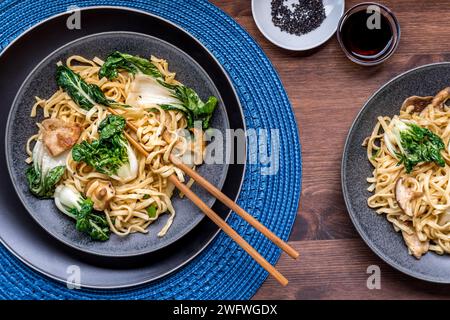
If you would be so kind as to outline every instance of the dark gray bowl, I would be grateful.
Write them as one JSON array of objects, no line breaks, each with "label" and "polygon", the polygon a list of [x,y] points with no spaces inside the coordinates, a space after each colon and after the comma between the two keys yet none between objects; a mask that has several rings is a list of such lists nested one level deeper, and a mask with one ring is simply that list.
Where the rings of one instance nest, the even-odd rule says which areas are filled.
[{"label": "dark gray bowl", "polygon": [[[0,211],[2,222],[0,226],[0,242],[17,258],[35,271],[62,282],[67,282],[67,267],[75,265],[82,269],[81,287],[109,289],[128,287],[150,282],[160,278],[182,267],[199,255],[217,235],[220,229],[209,219],[204,219],[191,231],[177,241],[161,249],[148,254],[129,257],[106,257],[86,253],[68,246],[59,241],[39,226],[24,207],[8,178],[0,179]],[[62,46],[79,38],[103,32],[115,32],[130,31],[153,36],[171,43],[185,52],[199,64],[214,81],[220,92],[229,117],[230,128],[245,130],[243,112],[236,92],[228,75],[211,53],[194,37],[176,25],[160,17],[139,10],[121,7],[90,7],[82,8],[83,26],[80,30],[71,30],[66,27],[67,20],[71,13],[65,12],[51,17],[32,27],[9,45],[0,55],[0,90],[3,102],[0,107],[5,115],[9,112],[18,91],[29,74],[43,59]],[[229,164],[227,174],[222,191],[232,199],[237,199],[244,176],[245,165],[235,162]],[[0,150],[0,175],[6,178],[9,174],[6,162],[6,147],[1,145]],[[225,220],[229,215],[231,210],[216,200],[212,209]],[[6,117],[0,117],[0,136],[6,136]],[[3,145],[6,140],[0,140]],[[241,143],[246,144],[245,138]]]},{"label": "dark gray bowl", "polygon": [[364,139],[369,136],[376,122],[377,116],[384,115],[392,116],[399,113],[400,107],[405,98],[413,95],[424,96],[434,95],[440,90],[450,85],[450,63],[438,63],[417,68],[407,72],[395,78],[386,84],[372,96],[364,106],[356,118],[349,132],[344,150],[341,172],[343,193],[350,216],[358,232],[371,249],[381,258],[395,268],[411,276],[428,281],[442,283],[450,283],[450,256],[446,255],[442,256],[429,252],[419,260],[409,255],[401,235],[394,231],[393,227],[383,215],[379,215],[367,206],[367,199],[371,194],[366,190],[368,186],[366,179],[372,173],[372,168],[366,157],[366,150],[361,145]]},{"label": "dark gray bowl", "polygon": [[[136,233],[125,237],[120,237],[113,234],[108,242],[94,242],[87,236],[77,231],[74,226],[74,221],[62,214],[55,206],[53,200],[39,200],[29,192],[24,173],[27,167],[25,149],[26,140],[37,131],[36,122],[42,120],[42,113],[36,120],[29,117],[35,96],[46,98],[51,96],[57,89],[55,81],[55,66],[58,61],[63,61],[71,55],[81,55],[87,58],[99,57],[104,59],[109,53],[115,50],[148,57],[152,54],[168,60],[170,69],[177,73],[177,79],[186,85],[195,89],[203,99],[211,95],[219,97],[219,105],[213,117],[212,126],[220,130],[225,134],[225,130],[229,128],[228,117],[218,90],[209,76],[193,59],[175,46],[155,37],[131,32],[106,32],[85,37],[72,42],[58,49],[45,59],[30,73],[17,94],[9,115],[6,131],[6,148],[7,162],[14,187],[24,205],[35,220],[48,232],[60,241],[77,249],[93,254],[112,257],[127,257],[149,253],[167,246],[180,238],[190,231],[203,219],[204,215],[189,199],[180,199],[176,194],[172,199],[176,214],[173,224],[165,236],[160,238],[157,234],[167,221],[167,215],[162,216],[148,228],[149,234]],[[221,188],[227,173],[228,165],[214,164],[212,165],[203,165],[198,169],[199,173],[215,185]],[[203,199],[210,207],[216,200],[204,190],[194,185],[193,191]]]}]

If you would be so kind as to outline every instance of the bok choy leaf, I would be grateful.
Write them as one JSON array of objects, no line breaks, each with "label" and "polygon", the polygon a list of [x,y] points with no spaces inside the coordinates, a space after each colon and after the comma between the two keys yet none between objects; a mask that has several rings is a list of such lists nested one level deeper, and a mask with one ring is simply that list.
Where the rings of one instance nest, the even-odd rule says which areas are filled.
[{"label": "bok choy leaf", "polygon": [[[407,173],[409,173],[413,170],[414,166],[422,162],[434,162],[441,167],[445,167],[445,161],[441,153],[445,146],[441,138],[426,128],[424,128],[412,122],[406,122],[394,117],[390,123],[393,125],[391,130],[385,133],[384,140],[389,151],[399,160],[399,164],[404,164]],[[398,150],[394,149],[397,144]]]},{"label": "bok choy leaf", "polygon": [[179,110],[185,113],[187,119],[188,125],[190,128],[194,126],[195,121],[201,121],[203,129],[208,129],[210,125],[210,120],[216,107],[218,102],[217,98],[212,96],[208,98],[207,102],[203,102],[198,95],[193,89],[183,86],[176,86],[173,90],[173,96],[179,100],[182,104],[168,104],[160,105],[162,109],[169,110]]},{"label": "bok choy leaf", "polygon": [[65,171],[65,163],[68,153],[66,152],[57,157],[53,157],[50,155],[41,141],[37,141],[33,149],[33,164],[27,169],[25,174],[26,176],[30,192],[34,195],[40,198],[50,198],[53,196],[56,184],[59,182]]},{"label": "bok choy leaf", "polygon": [[[174,85],[166,83],[162,75],[153,63],[146,59],[122,53],[116,51],[109,55],[100,70],[99,77],[106,77],[111,80],[117,77],[119,70],[125,70],[135,75],[143,75],[154,80],[149,82],[143,77],[136,76],[133,84],[136,86],[134,102],[141,102],[141,104],[148,104],[150,108],[152,104],[156,104],[165,110],[174,110],[183,112],[186,116],[189,128],[193,128],[195,121],[200,121],[204,130],[210,127],[210,120],[218,102],[217,98],[213,96],[209,97],[206,102],[202,101],[198,94],[192,89],[183,85]],[[131,104],[127,99],[127,104]],[[165,101],[160,104],[159,101]]]},{"label": "bok choy leaf", "polygon": [[110,231],[108,223],[104,214],[93,210],[93,202],[90,198],[85,199],[79,192],[67,186],[59,185],[55,191],[55,203],[59,210],[72,218],[76,220],[76,229],[89,235],[92,240],[105,241],[109,239]]},{"label": "bok choy leaf", "polygon": [[75,103],[85,110],[89,110],[96,104],[98,104],[110,107],[115,107],[120,106],[127,107],[127,106],[106,98],[100,87],[93,84],[89,84],[82,79],[81,77],[66,66],[62,65],[57,67],[56,79],[57,83],[71,98]]},{"label": "bok choy leaf", "polygon": [[137,175],[138,165],[136,156],[133,150],[129,145],[123,133],[126,123],[124,117],[113,115],[109,115],[99,124],[99,139],[90,142],[84,141],[74,146],[72,150],[72,158],[77,162],[85,162],[97,171],[106,175],[126,181],[134,179]]},{"label": "bok choy leaf", "polygon": [[141,73],[150,76],[154,78],[162,78],[162,74],[161,74],[156,66],[147,59],[116,51],[109,55],[99,71],[99,79],[105,77],[111,80],[118,76],[118,70],[122,69],[127,71],[132,74]]}]

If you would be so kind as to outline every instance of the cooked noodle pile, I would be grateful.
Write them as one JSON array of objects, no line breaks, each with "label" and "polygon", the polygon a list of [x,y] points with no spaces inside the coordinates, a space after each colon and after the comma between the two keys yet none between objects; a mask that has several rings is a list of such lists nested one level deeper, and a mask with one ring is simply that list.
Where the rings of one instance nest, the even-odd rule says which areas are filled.
[{"label": "cooked noodle pile", "polygon": [[[174,110],[164,110],[156,103],[151,109],[138,105],[130,105],[116,109],[125,119],[135,125],[139,130],[135,133],[126,128],[125,130],[139,141],[149,154],[147,158],[135,152],[138,169],[137,176],[131,180],[106,175],[95,170],[84,162],[75,162],[71,154],[66,159],[66,170],[58,185],[68,186],[87,197],[95,197],[95,190],[103,183],[106,189],[112,185],[115,193],[104,208],[104,212],[111,231],[118,235],[123,236],[136,232],[146,233],[148,226],[158,218],[160,214],[169,213],[169,220],[158,235],[162,236],[166,233],[174,218],[175,213],[171,200],[174,187],[166,179],[174,173],[180,180],[184,181],[183,172],[169,162],[169,154],[175,150],[181,155],[190,149],[200,157],[196,164],[202,161],[202,142],[193,146],[188,137],[179,134],[181,129],[187,129],[187,121],[184,113]],[[46,119],[59,119],[69,123],[78,124],[81,129],[81,134],[78,141],[93,141],[99,138],[99,124],[110,114],[104,106],[96,104],[88,111],[77,105],[65,91],[61,88],[48,99],[36,98],[37,102],[32,108],[31,117],[36,117],[41,111]],[[67,66],[89,84],[94,84],[101,88],[106,98],[125,105],[129,97],[134,74],[127,72],[119,72],[117,78],[109,80],[105,77],[99,79],[98,73],[103,62],[99,59],[89,60],[79,56],[70,56],[66,62]],[[175,80],[175,74],[168,71],[167,61],[153,57],[151,61],[163,76],[167,84],[176,85],[180,84]],[[43,124],[37,123],[40,131],[29,139],[27,146],[28,163],[33,162],[33,142],[42,140]],[[147,210],[154,207],[152,214]]]},{"label": "cooked noodle pile", "polygon": [[439,254],[450,253],[450,156],[449,152],[450,132],[450,110],[445,104],[450,92],[447,88],[434,97],[411,97],[407,99],[400,110],[400,114],[393,117],[380,116],[371,134],[364,143],[367,148],[367,156],[374,168],[372,176],[367,179],[370,184],[369,191],[374,193],[368,199],[368,206],[375,209],[377,213],[386,215],[388,221],[392,223],[396,231],[400,231],[411,254],[418,258],[430,250]]}]

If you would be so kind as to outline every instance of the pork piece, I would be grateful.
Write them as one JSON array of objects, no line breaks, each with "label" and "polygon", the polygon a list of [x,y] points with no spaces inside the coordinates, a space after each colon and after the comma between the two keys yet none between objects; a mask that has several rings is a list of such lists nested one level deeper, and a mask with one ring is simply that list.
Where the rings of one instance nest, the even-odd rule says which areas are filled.
[{"label": "pork piece", "polygon": [[418,183],[414,178],[408,177],[402,177],[398,179],[395,188],[395,194],[396,200],[399,206],[407,216],[413,217],[414,211],[413,205],[413,201],[423,196],[423,192],[416,191]]},{"label": "pork piece", "polygon": [[405,242],[408,248],[411,253],[415,258],[420,259],[422,255],[426,253],[429,249],[429,242],[427,241],[420,241],[416,233],[410,234],[402,230],[402,234]]},{"label": "pork piece", "polygon": [[67,122],[59,119],[47,119],[42,122],[43,132],[43,140],[44,144],[49,152],[53,157],[57,156],[61,154],[67,150],[71,149],[73,145],[77,142],[81,134],[81,128],[79,124]]}]

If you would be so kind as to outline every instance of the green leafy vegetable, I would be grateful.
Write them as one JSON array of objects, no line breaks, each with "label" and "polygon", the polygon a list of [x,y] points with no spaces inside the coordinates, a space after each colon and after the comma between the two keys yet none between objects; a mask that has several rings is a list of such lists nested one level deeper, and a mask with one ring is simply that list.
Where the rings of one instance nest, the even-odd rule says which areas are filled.
[{"label": "green leafy vegetable", "polygon": [[109,115],[99,124],[99,139],[92,141],[91,143],[84,141],[74,146],[72,150],[72,158],[77,162],[84,162],[96,169],[98,172],[106,174],[110,176],[117,173],[118,169],[124,164],[128,162],[127,142],[123,134],[123,130],[125,126],[125,120],[123,117],[114,115]]},{"label": "green leafy vegetable", "polygon": [[89,235],[92,240],[105,241],[109,239],[110,230],[108,223],[104,214],[93,210],[93,202],[90,198],[85,199],[78,191],[66,186],[57,186],[55,193],[55,204],[63,213],[76,220],[76,229]]},{"label": "green leafy vegetable", "polygon": [[411,172],[416,164],[423,162],[434,162],[440,166],[445,167],[445,161],[441,154],[441,150],[445,149],[445,146],[441,138],[426,128],[423,128],[413,123],[406,123],[398,119],[393,119],[393,132],[401,152],[395,152],[395,153],[399,160],[399,164],[404,164],[407,173]]},{"label": "green leafy vegetable", "polygon": [[83,109],[89,110],[96,104],[112,107],[122,106],[127,108],[127,106],[106,98],[104,94],[99,87],[93,84],[89,84],[83,80],[80,76],[68,68],[67,66],[62,65],[57,67],[56,78],[57,84],[65,91],[66,91],[73,101]]},{"label": "green leafy vegetable", "polygon": [[188,123],[188,127],[193,127],[196,120],[197,121],[201,121],[203,130],[209,128],[210,120],[218,102],[217,98],[212,96],[208,98],[206,103],[202,101],[198,95],[193,89],[183,86],[176,86],[173,94],[181,103],[181,105],[162,105],[161,107],[166,110],[179,110],[185,113]]},{"label": "green leafy vegetable", "polygon": [[108,56],[99,73],[100,78],[104,76],[111,80],[118,76],[118,70],[122,69],[134,74],[140,73],[156,79],[155,85],[164,87],[167,92],[167,96],[170,96],[179,101],[177,103],[163,104],[159,106],[165,110],[174,110],[183,112],[187,119],[188,128],[193,128],[195,121],[200,121],[203,129],[208,129],[210,125],[210,120],[218,102],[217,98],[212,96],[204,103],[194,90],[183,85],[174,85],[166,83],[161,74],[153,63],[146,59],[122,53],[116,51]]},{"label": "green leafy vegetable", "polygon": [[408,173],[412,170],[415,165],[421,162],[434,162],[443,167],[446,165],[440,151],[445,148],[444,144],[440,137],[433,133],[428,129],[420,127],[411,123],[409,130],[405,130],[400,133],[402,146],[406,153],[401,154],[400,163],[403,163]]},{"label": "green leafy vegetable", "polygon": [[54,195],[55,186],[59,181],[63,175],[65,171],[65,166],[58,166],[51,169],[44,177],[41,172],[41,171],[34,166],[30,166],[26,171],[26,176],[28,183],[30,191],[36,196],[42,198],[50,198]]},{"label": "green leafy vegetable", "polygon": [[152,205],[146,208],[147,213],[150,218],[156,218],[157,216],[157,207],[156,205]]},{"label": "green leafy vegetable", "polygon": [[115,79],[118,75],[118,70],[121,69],[128,71],[130,73],[135,74],[139,72],[156,78],[161,78],[162,76],[156,66],[147,59],[136,56],[115,51],[109,55],[99,71],[99,78],[107,77],[110,80]]},{"label": "green leafy vegetable", "polygon": [[28,184],[30,192],[36,196],[42,198],[52,198],[56,184],[59,182],[65,171],[65,161],[67,157],[67,152],[61,155],[56,157],[51,156],[41,141],[37,141],[34,147],[32,156],[33,160],[33,164],[26,170],[25,174]]},{"label": "green leafy vegetable", "polygon": [[108,115],[100,124],[98,128],[100,135],[100,139],[104,140],[108,140],[113,138],[116,137],[123,138],[124,139],[123,135],[123,131],[126,125],[126,122],[124,118],[120,116],[114,115]]},{"label": "green leafy vegetable", "polygon": [[77,218],[76,225],[76,229],[81,232],[88,234],[93,240],[104,241],[108,240],[110,231],[105,215],[92,211],[93,205],[92,200],[88,198],[81,203],[81,210],[72,209],[72,213],[76,214]]},{"label": "green leafy vegetable", "polygon": [[380,155],[381,151],[381,149],[378,149],[376,153],[372,155],[370,159],[373,160],[374,160]]}]

